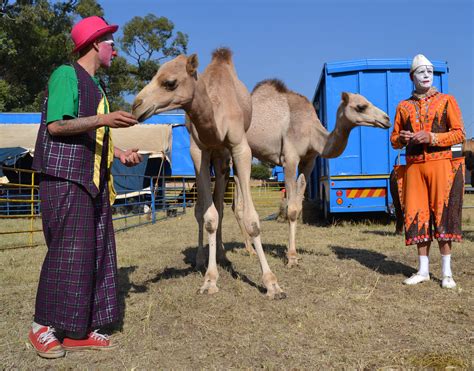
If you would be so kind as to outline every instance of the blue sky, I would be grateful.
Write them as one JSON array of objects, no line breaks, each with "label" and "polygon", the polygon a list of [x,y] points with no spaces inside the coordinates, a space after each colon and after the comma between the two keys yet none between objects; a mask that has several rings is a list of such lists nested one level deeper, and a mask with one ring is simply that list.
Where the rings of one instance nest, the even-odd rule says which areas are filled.
[{"label": "blue sky", "polygon": [[420,52],[430,59],[448,61],[449,70],[449,93],[455,96],[461,108],[468,135],[474,136],[474,62],[473,58],[474,10],[474,0],[431,0],[427,1],[397,0],[174,0],[104,0],[99,2],[104,9],[106,20],[123,26],[135,16],[144,16],[150,13],[169,18],[175,25],[175,29],[189,34],[188,53],[198,53],[201,72],[209,62],[212,50],[220,46],[229,46],[233,51],[236,68],[240,78],[250,91],[262,79],[275,77],[284,81],[288,87],[312,99],[324,63],[344,60],[374,58],[411,58]]}]

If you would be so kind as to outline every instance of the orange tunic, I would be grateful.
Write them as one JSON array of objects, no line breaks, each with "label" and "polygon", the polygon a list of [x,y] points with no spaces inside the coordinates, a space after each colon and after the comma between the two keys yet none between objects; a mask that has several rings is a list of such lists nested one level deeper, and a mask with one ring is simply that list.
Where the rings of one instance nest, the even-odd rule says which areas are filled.
[{"label": "orange tunic", "polygon": [[396,171],[398,180],[400,200],[405,214],[405,224],[406,244],[409,245],[432,240],[434,236],[437,240],[461,241],[461,213],[464,188],[464,159],[452,159],[451,145],[462,143],[465,137],[464,126],[460,110],[454,97],[437,92],[434,87],[424,96],[413,96],[399,103],[396,113],[394,127],[391,137],[392,146],[396,149],[404,148],[399,139],[400,130],[406,130],[414,133],[423,130],[434,134],[434,140],[429,144],[408,144],[406,148],[406,167],[397,167]]}]

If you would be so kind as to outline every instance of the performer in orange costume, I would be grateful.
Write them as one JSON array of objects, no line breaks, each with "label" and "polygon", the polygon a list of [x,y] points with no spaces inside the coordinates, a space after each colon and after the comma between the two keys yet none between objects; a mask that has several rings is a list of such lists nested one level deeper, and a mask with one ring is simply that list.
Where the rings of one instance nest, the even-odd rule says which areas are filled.
[{"label": "performer in orange costume", "polygon": [[414,84],[415,90],[410,98],[399,103],[396,113],[394,128],[391,137],[392,146],[397,150],[406,146],[406,167],[396,167],[401,204],[404,208],[406,245],[417,244],[420,268],[417,273],[405,280],[403,284],[412,285],[429,280],[429,253],[431,241],[437,238],[442,258],[442,288],[454,288],[456,284],[452,276],[450,261],[451,257],[452,241],[461,242],[461,216],[464,187],[464,158],[452,159],[451,146],[463,142],[465,135],[461,112],[454,97],[437,91],[433,85],[433,65],[427,58],[420,54],[413,59],[410,71],[410,77]]}]

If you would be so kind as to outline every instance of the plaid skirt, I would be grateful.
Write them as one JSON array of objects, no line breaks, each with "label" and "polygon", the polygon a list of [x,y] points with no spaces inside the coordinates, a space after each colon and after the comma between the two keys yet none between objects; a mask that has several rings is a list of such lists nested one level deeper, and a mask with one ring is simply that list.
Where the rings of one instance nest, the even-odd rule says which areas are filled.
[{"label": "plaid skirt", "polygon": [[117,321],[119,316],[117,264],[116,251],[111,209],[108,199],[108,188],[103,186],[98,196],[94,199],[81,185],[59,178],[43,175],[40,185],[40,192],[43,230],[48,249],[41,271],[35,306],[35,322],[68,331],[87,331]]}]

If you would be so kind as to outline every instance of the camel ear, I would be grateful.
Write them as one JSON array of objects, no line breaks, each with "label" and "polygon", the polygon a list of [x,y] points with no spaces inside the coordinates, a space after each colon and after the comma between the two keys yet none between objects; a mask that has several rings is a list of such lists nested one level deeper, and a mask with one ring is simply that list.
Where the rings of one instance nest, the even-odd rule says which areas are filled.
[{"label": "camel ear", "polygon": [[345,92],[342,92],[341,97],[342,101],[346,104],[348,104],[350,98],[349,93]]},{"label": "camel ear", "polygon": [[196,54],[193,54],[187,58],[187,62],[186,67],[187,73],[191,76],[196,77],[197,69],[199,63],[198,62],[198,58]]}]

